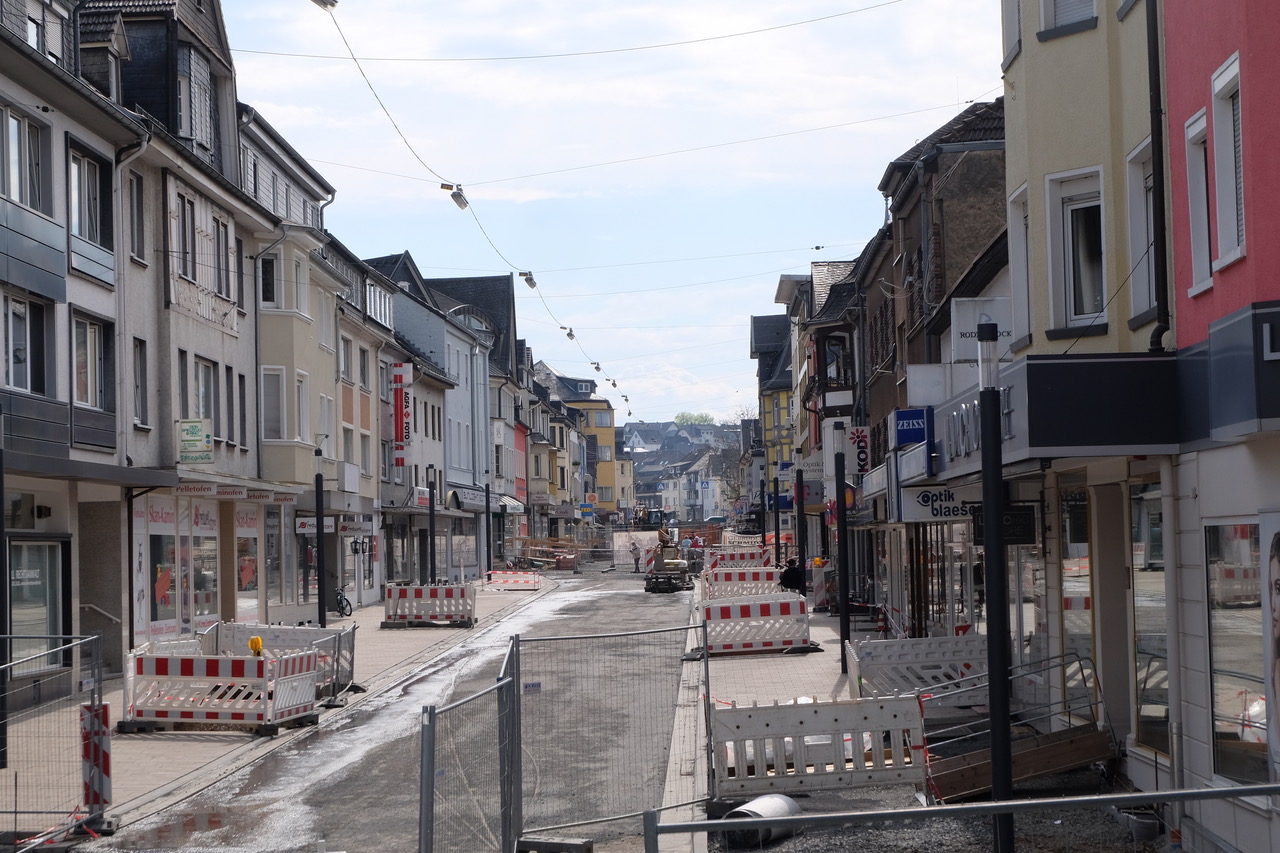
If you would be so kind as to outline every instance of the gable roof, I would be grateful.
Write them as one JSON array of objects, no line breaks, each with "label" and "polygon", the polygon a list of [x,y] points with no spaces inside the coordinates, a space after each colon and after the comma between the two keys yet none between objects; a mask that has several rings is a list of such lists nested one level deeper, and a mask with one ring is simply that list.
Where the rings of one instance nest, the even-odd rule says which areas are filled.
[{"label": "gable roof", "polygon": [[979,102],[970,105],[950,121],[913,146],[889,164],[878,187],[882,194],[890,195],[895,181],[900,181],[909,176],[916,162],[927,156],[932,150],[942,145],[1004,142],[1004,112],[1003,96],[991,102]]}]

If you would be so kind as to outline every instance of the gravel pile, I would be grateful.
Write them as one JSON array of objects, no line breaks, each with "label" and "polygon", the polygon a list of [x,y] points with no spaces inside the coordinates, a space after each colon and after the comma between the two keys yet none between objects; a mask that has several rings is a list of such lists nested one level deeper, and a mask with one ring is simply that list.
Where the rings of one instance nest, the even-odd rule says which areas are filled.
[{"label": "gravel pile", "polygon": [[[729,847],[725,838],[713,839],[708,848],[712,851],[755,849],[781,853],[839,853],[844,850],[863,853],[988,853],[992,850],[991,818],[985,817],[935,818],[925,821],[881,823],[877,825],[855,824],[833,829],[809,829],[797,836],[745,847]],[[1095,807],[1065,811],[1039,812],[1015,815],[1015,848],[1018,853],[1073,853],[1111,851],[1130,853],[1155,853],[1164,849],[1166,840],[1163,836],[1154,841],[1135,841],[1129,828],[1109,812]],[[921,806],[908,785],[858,789],[849,792],[794,798],[804,814],[907,809]],[[1098,774],[1087,768],[1016,785],[1015,794],[1020,798],[1085,796],[1093,794],[1125,792],[1106,785]]]}]

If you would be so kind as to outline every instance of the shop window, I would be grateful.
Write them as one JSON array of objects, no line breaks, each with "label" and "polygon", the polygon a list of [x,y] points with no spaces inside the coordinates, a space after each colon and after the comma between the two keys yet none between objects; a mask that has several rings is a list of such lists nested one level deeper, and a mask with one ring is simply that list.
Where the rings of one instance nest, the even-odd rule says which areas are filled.
[{"label": "shop window", "polygon": [[11,659],[24,661],[15,667],[15,674],[32,674],[60,665],[55,655],[39,655],[50,647],[50,638],[70,634],[69,616],[64,609],[64,591],[69,587],[69,561],[64,558],[65,545],[58,542],[14,541],[9,545],[10,575],[10,618],[12,636]]},{"label": "shop window", "polygon": [[1267,765],[1263,647],[1259,639],[1261,632],[1261,589],[1258,524],[1225,524],[1205,526],[1205,551],[1209,608],[1211,701],[1212,705],[1214,766],[1216,774],[1239,783],[1265,783],[1269,777]]},{"label": "shop window", "polygon": [[1132,569],[1131,581],[1134,640],[1135,703],[1136,713],[1135,741],[1139,744],[1166,754],[1169,750],[1168,733],[1168,643],[1162,537],[1161,489],[1158,483],[1130,486],[1131,561]]}]

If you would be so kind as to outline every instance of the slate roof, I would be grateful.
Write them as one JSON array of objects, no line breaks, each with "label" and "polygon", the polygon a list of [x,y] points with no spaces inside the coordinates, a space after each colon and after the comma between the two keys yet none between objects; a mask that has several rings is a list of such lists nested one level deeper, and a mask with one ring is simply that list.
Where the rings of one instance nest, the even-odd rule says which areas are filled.
[{"label": "slate roof", "polygon": [[751,317],[751,355],[758,360],[757,377],[760,391],[784,390],[791,387],[791,375],[790,323],[787,315],[767,315]]},{"label": "slate roof", "polygon": [[980,102],[972,104],[948,122],[917,143],[889,164],[878,188],[883,194],[888,189],[895,175],[908,169],[935,147],[940,145],[1000,141],[1004,139],[1004,121],[1003,96],[991,102]]},{"label": "slate roof", "polygon": [[220,3],[216,0],[201,2],[194,0],[84,0],[80,13],[117,11],[127,18],[138,17],[171,16],[183,24],[229,69],[234,67],[225,30]]},{"label": "slate roof", "polygon": [[[490,354],[490,361],[501,375],[510,376],[514,374],[515,357],[516,317],[514,302],[514,276],[509,273],[504,275],[455,278],[432,278],[424,280],[425,286],[441,296],[441,307],[446,310],[464,304],[473,306],[481,310],[496,326],[497,336]],[[452,302],[447,307],[443,304],[446,300]]]},{"label": "slate roof", "polygon": [[875,236],[869,240],[856,260],[844,262],[833,262],[832,273],[836,272],[834,263],[844,264],[844,275],[831,284],[829,292],[820,309],[816,310],[810,319],[809,324],[826,324],[839,322],[845,311],[855,305],[857,297],[857,280],[859,272],[873,259],[883,242],[889,239],[891,228],[887,225],[881,227]]},{"label": "slate roof", "polygon": [[122,34],[123,29],[118,11],[109,11],[105,10],[97,12],[82,12],[79,19],[80,38],[82,44],[98,44],[108,42],[116,35],[118,27]]}]

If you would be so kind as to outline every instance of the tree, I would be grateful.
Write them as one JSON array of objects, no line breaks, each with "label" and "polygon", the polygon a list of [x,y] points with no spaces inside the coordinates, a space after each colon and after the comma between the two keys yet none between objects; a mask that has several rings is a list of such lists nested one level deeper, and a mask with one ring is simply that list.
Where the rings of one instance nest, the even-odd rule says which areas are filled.
[{"label": "tree", "polygon": [[679,426],[685,426],[693,424],[714,424],[715,420],[710,414],[702,413],[679,412],[674,417],[674,422]]}]

